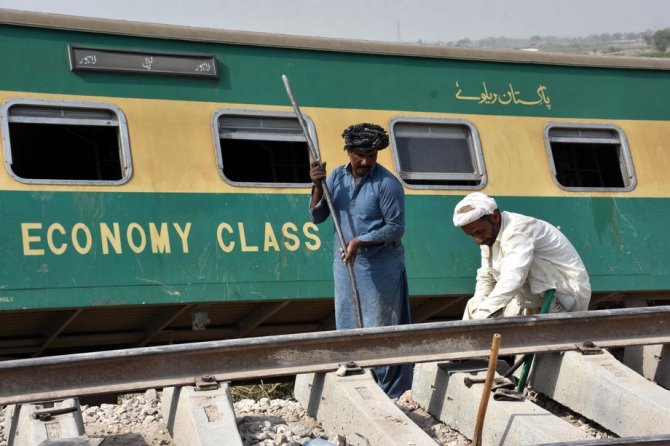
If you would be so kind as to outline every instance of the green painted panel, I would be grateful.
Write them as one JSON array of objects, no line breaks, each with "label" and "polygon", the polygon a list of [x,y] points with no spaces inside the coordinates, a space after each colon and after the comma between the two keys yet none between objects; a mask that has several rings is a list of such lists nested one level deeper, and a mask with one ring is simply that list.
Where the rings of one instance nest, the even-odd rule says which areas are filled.
[{"label": "green painted panel", "polygon": [[[327,297],[332,295],[332,226],[328,221],[317,227],[306,226],[308,197],[304,194],[184,194],[35,192],[0,192],[0,215],[4,224],[0,237],[0,310],[65,307]],[[589,271],[594,291],[670,290],[669,242],[660,223],[670,218],[669,200],[660,199],[503,197],[498,200],[500,208],[542,218],[560,227],[580,252]],[[452,210],[459,196],[407,196],[405,248],[411,295],[467,294],[473,291],[479,251],[474,242],[451,223]]]},{"label": "green painted panel", "polygon": [[[670,242],[658,223],[670,218],[670,207],[667,199],[605,198],[547,198],[501,197],[496,199],[501,209],[542,218],[560,228],[578,250],[588,270],[594,291],[637,290],[667,290],[670,285]],[[410,197],[407,213],[410,217],[407,227],[408,262],[411,276],[439,280],[440,275],[457,278],[472,277],[469,288],[458,292],[474,292],[474,273],[479,264],[479,248],[473,240],[452,224],[453,207],[461,197]]]},{"label": "green painted panel", "polygon": [[[329,243],[331,233],[315,226],[308,227],[307,197],[303,195],[281,196],[265,195],[175,194],[0,192],[0,204],[5,229],[0,241],[4,254],[0,260],[0,277],[4,290],[85,287],[179,285],[230,283],[266,283],[270,286],[295,281],[330,280],[330,271],[322,265],[331,259],[325,250],[315,250],[322,238]],[[239,294],[232,293],[230,298],[238,298]],[[297,296],[306,294],[297,289]]]},{"label": "green painted panel", "polygon": [[161,304],[222,302],[284,299],[288,297],[298,299],[314,296],[331,296],[333,287],[332,281],[275,282],[271,283],[260,281],[240,283],[186,284],[167,284],[124,286],[108,286],[3,290],[3,297],[8,299],[0,302],[0,311],[28,309],[96,307]]},{"label": "green painted panel", "polygon": [[[0,25],[0,60],[4,61],[0,89],[35,92],[223,102],[246,104],[289,105],[281,80],[281,74],[287,74],[302,106],[475,114],[585,118],[665,120],[670,117],[666,99],[670,96],[670,72],[659,70],[635,70],[504,63],[300,50],[153,39]],[[133,74],[70,71],[67,61],[67,44],[137,50],[206,53],[214,54],[219,62],[220,80],[213,80]]]}]

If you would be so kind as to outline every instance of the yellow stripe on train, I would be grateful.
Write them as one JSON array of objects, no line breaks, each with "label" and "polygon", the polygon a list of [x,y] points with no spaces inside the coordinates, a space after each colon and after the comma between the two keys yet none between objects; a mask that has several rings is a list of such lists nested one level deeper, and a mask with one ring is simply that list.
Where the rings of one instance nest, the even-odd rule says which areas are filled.
[{"label": "yellow stripe on train", "polygon": [[[406,111],[338,109],[303,107],[302,111],[311,118],[316,128],[319,149],[323,160],[332,168],[347,161],[340,136],[343,128],[355,122],[375,122],[387,127],[392,119],[402,116],[433,118],[455,118],[469,120],[479,131],[488,178],[484,192],[495,195],[553,197],[585,196],[666,197],[670,188],[670,177],[666,171],[670,158],[667,143],[670,139],[670,123],[662,121],[556,119],[549,118],[443,114]],[[216,167],[216,146],[212,125],[212,116],[221,109],[240,110],[292,111],[290,107],[200,102],[43,94],[1,91],[0,102],[23,98],[105,103],[114,105],[123,111],[127,119],[134,176],[127,183],[117,186],[24,184],[13,179],[5,168],[0,174],[0,187],[4,190],[96,191],[190,193],[276,193],[309,194],[309,188],[264,187],[239,187],[223,181]],[[549,121],[597,124],[613,124],[622,129],[627,138],[637,179],[637,186],[630,192],[576,192],[560,189],[552,179],[544,139],[544,127]],[[463,195],[463,190],[426,190],[406,188],[407,195]],[[378,162],[394,171],[393,153],[391,149],[380,152]]]}]

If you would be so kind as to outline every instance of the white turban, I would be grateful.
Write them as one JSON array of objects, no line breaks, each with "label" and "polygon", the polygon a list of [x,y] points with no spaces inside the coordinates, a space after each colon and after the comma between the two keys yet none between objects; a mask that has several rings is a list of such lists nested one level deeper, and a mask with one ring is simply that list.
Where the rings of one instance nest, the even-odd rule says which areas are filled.
[{"label": "white turban", "polygon": [[454,226],[461,227],[471,223],[483,217],[483,216],[492,214],[497,208],[496,200],[480,192],[475,192],[468,195],[464,198],[455,206],[453,218]]}]

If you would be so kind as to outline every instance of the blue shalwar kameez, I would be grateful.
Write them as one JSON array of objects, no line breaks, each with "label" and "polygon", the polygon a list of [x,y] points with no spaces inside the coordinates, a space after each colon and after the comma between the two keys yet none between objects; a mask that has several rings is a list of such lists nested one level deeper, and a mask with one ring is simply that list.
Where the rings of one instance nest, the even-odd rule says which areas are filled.
[{"label": "blue shalwar kameez", "polygon": [[[404,264],[404,252],[401,240],[404,230],[404,191],[398,179],[381,165],[377,164],[356,184],[349,164],[334,169],[326,180],[344,237],[347,242],[356,237],[369,246],[359,248],[354,264],[354,272],[359,292],[364,327],[390,326],[410,323],[410,315],[407,280]],[[352,306],[352,289],[347,267],[341,260],[339,249],[339,241],[335,232],[334,237],[334,260],[333,265],[335,289],[335,306],[336,326],[338,330],[357,328],[355,312]],[[411,364],[398,366],[378,367],[373,369],[378,383],[388,396],[395,398],[411,388],[413,369]],[[330,213],[326,201],[324,197],[311,211],[312,221],[317,224],[323,222]]]}]

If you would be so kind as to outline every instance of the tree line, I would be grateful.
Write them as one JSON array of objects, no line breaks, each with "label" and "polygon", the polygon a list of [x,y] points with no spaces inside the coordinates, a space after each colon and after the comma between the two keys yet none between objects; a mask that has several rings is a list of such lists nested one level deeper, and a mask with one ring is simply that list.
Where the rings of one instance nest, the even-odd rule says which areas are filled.
[{"label": "tree line", "polygon": [[656,50],[662,52],[666,52],[670,46],[670,28],[664,28],[666,29],[659,30],[653,33],[652,37],[646,37],[645,40],[648,44],[652,45]]},{"label": "tree line", "polygon": [[[636,43],[646,45],[648,49],[663,53],[667,52],[670,47],[670,28],[666,28],[655,31],[649,30],[641,32],[623,32],[594,34],[584,37],[564,37],[535,35],[529,38],[488,37],[483,39],[473,40],[467,38],[456,41],[444,42],[437,42],[443,45],[470,48],[535,48],[539,49],[562,48],[586,48],[601,47],[609,45],[613,48]],[[429,43],[420,41],[418,43]]]}]

